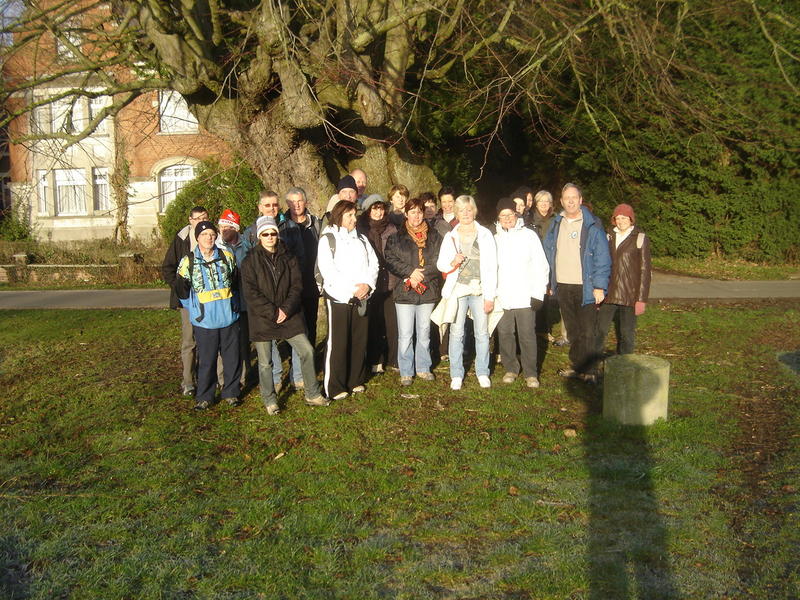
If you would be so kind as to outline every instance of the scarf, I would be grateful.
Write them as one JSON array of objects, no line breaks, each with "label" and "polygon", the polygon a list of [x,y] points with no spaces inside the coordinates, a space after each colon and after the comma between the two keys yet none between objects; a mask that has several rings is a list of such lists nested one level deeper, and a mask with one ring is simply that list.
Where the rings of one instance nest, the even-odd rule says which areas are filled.
[{"label": "scarf", "polygon": [[416,244],[418,249],[418,262],[420,267],[425,267],[425,262],[423,252],[426,245],[428,230],[428,224],[424,219],[419,226],[415,228],[411,227],[408,221],[406,219],[405,226],[407,231]]}]

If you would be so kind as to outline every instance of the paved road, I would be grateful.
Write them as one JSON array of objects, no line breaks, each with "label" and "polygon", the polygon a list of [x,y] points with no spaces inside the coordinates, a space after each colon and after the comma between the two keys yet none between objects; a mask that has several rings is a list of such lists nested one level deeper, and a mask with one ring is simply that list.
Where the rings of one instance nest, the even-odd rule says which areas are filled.
[{"label": "paved road", "polygon": [[[165,289],[127,289],[121,290],[104,289],[100,290],[42,290],[0,291],[0,309],[98,309],[121,308],[164,308],[168,306],[169,292]],[[651,300],[665,299],[702,299],[725,300],[764,298],[800,299],[800,280],[778,281],[721,281],[654,273],[651,289]]]}]

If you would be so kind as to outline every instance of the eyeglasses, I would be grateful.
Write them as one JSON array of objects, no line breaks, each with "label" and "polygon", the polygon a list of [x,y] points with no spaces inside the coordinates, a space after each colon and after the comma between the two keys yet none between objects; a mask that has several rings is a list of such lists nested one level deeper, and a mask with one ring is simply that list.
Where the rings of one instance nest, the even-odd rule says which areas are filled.
[{"label": "eyeglasses", "polygon": [[260,237],[277,237],[278,235],[278,233],[273,231],[269,232],[265,232],[261,234],[260,233]]},{"label": "eyeglasses", "polygon": [[261,206],[265,208],[275,208],[279,207],[279,204],[275,203],[276,204],[262,204]]}]

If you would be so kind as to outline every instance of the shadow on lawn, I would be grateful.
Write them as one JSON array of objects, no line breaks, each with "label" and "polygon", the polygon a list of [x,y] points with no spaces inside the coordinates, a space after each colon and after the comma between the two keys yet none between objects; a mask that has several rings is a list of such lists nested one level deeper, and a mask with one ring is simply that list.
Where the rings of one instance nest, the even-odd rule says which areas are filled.
[{"label": "shadow on lawn", "polygon": [[661,516],[651,474],[655,466],[651,455],[647,427],[619,425],[601,418],[602,387],[592,388],[581,382],[568,381],[569,394],[586,403],[588,408],[583,439],[586,463],[590,476],[588,505],[589,511],[587,557],[590,584],[589,597],[596,600],[637,598],[651,600],[656,599],[679,598],[680,594],[674,582],[667,547],[667,529]]},{"label": "shadow on lawn", "polygon": [[22,542],[17,536],[0,536],[0,597],[10,600],[18,598],[27,598],[29,594],[30,579],[29,570],[25,557],[21,554],[21,550],[24,546]]}]

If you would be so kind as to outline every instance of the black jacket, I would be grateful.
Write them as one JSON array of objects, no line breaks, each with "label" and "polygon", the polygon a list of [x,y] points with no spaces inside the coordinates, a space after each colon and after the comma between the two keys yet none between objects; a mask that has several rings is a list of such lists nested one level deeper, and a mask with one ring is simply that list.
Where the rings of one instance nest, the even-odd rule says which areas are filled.
[{"label": "black jacket", "polygon": [[175,309],[182,308],[175,290],[175,284],[177,277],[177,268],[180,261],[184,256],[190,253],[190,241],[189,226],[187,225],[176,234],[166,254],[161,267],[162,278],[170,287],[170,308]]},{"label": "black jacket", "polygon": [[442,239],[436,229],[429,225],[426,244],[423,250],[425,278],[422,283],[427,286],[427,290],[421,295],[414,290],[405,288],[404,280],[419,266],[417,245],[408,232],[405,226],[398,228],[398,232],[390,237],[386,245],[385,254],[386,263],[389,271],[400,279],[394,288],[393,296],[395,303],[404,304],[420,304],[437,302],[441,299],[442,279],[441,274],[436,266]]},{"label": "black jacket", "polygon": [[[243,290],[248,308],[249,331],[251,341],[255,342],[288,339],[306,331],[305,322],[301,310],[302,279],[297,259],[287,251],[284,243],[279,241],[275,255],[271,255],[260,245],[252,248],[242,263],[241,269]],[[277,324],[278,309],[282,309],[288,318],[282,323]]]}]

